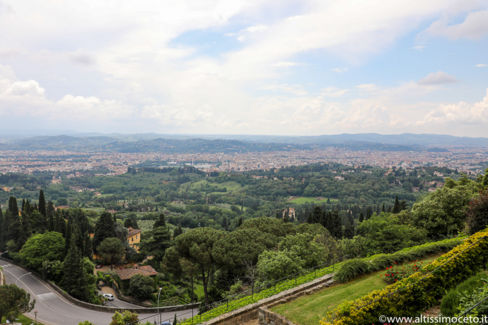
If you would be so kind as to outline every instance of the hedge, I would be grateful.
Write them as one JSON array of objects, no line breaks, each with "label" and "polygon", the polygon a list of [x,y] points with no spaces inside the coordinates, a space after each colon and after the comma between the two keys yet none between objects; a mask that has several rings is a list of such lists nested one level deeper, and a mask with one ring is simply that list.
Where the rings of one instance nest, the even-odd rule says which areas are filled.
[{"label": "hedge", "polygon": [[352,325],[377,323],[379,315],[394,316],[401,316],[418,315],[427,308],[437,303],[447,290],[455,286],[476,273],[488,263],[488,229],[473,235],[447,253],[438,258],[418,272],[381,290],[376,290],[361,298],[343,303],[330,312],[327,317],[320,321],[321,325]]},{"label": "hedge", "polygon": [[346,282],[356,278],[362,275],[381,270],[395,263],[402,263],[416,260],[435,253],[445,252],[461,244],[465,237],[459,237],[435,242],[427,243],[422,245],[406,248],[391,254],[378,254],[373,256],[360,259],[353,259],[344,263],[335,275],[335,280],[339,282]]},{"label": "hedge", "polygon": [[[261,291],[253,296],[246,296],[239,299],[229,301],[229,302],[209,310],[199,315],[193,317],[193,322],[191,318],[181,322],[182,325],[198,324],[219,316],[228,312],[233,311],[274,295],[297,286],[311,281],[341,268],[341,266],[348,262],[341,262],[296,278],[282,282],[273,287]],[[430,254],[446,250],[456,246],[462,242],[465,238],[453,238],[436,242],[428,243],[403,249],[397,252],[390,254],[379,254],[361,259],[370,263],[373,261],[383,261],[384,258],[389,257],[393,260],[403,261],[408,260],[413,260],[419,257],[419,253],[423,253],[421,257]],[[379,262],[373,262],[373,264],[379,266]]]}]

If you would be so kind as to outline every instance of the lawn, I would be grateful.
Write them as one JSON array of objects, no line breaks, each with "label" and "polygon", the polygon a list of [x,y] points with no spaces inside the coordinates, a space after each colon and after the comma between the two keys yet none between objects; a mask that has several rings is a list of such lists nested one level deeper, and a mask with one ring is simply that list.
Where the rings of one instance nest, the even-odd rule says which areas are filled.
[{"label": "lawn", "polygon": [[318,204],[327,203],[328,200],[330,200],[330,203],[337,203],[338,201],[337,199],[318,197],[294,197],[290,199],[289,202],[297,204],[308,204],[306,203],[314,204]]},{"label": "lawn", "polygon": [[[328,288],[323,289],[311,295],[304,296],[285,304],[278,305],[272,308],[273,311],[285,316],[289,320],[298,325],[314,325],[319,324],[319,320],[323,318],[330,311],[343,301],[355,299],[365,295],[374,290],[388,286],[381,278],[385,271],[379,271],[371,274],[366,275],[347,283],[334,285]],[[424,265],[429,263],[440,255],[431,256],[421,260]]]}]

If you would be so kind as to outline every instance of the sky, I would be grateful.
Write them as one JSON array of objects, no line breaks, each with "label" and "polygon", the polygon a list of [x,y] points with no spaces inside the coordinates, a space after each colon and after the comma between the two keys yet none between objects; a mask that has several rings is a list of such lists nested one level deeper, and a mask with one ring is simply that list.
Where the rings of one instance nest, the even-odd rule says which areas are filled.
[{"label": "sky", "polygon": [[0,0],[0,133],[32,131],[122,133],[307,135],[374,132],[383,134],[412,133],[428,133],[488,137],[488,1],[484,0],[235,0],[104,0],[64,1]]}]

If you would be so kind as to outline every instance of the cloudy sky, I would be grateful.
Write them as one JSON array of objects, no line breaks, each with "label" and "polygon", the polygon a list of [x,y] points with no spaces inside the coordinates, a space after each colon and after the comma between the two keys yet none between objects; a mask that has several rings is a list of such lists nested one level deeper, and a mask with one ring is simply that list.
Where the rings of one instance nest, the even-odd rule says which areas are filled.
[{"label": "cloudy sky", "polygon": [[273,134],[306,135],[373,132],[384,133],[437,133],[470,136],[488,136],[488,0],[316,0],[142,0],[138,1],[106,0],[62,1],[0,0],[0,132],[39,130],[90,132],[138,132],[224,134]]}]

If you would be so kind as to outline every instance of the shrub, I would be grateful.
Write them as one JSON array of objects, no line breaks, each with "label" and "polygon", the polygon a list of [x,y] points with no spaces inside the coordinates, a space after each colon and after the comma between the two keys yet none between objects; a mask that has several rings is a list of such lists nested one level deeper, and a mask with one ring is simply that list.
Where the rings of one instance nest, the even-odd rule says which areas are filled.
[{"label": "shrub", "polygon": [[483,280],[488,278],[487,274],[481,273],[467,279],[467,280],[458,285],[455,289],[451,289],[442,299],[441,304],[441,311],[443,315],[450,316],[454,316],[459,310],[460,302],[462,296],[470,295],[479,287],[483,285]]},{"label": "shrub", "polygon": [[154,290],[154,282],[152,278],[140,275],[134,275],[130,280],[130,292],[132,296],[140,300],[150,299],[151,295]]},{"label": "shrub", "polygon": [[459,294],[457,290],[455,289],[450,289],[448,292],[442,299],[440,308],[442,315],[447,316],[453,316],[455,315],[457,311],[457,307],[459,306]]},{"label": "shrub", "polygon": [[359,276],[368,273],[370,270],[370,263],[367,262],[361,259],[353,259],[344,263],[337,273],[334,276],[335,280],[339,282],[346,282],[358,277]]},{"label": "shrub", "polygon": [[475,273],[485,266],[488,260],[488,229],[471,236],[463,243],[437,259],[420,271],[381,290],[375,290],[368,295],[353,301],[344,302],[328,314],[328,318],[321,321],[322,325],[334,324],[338,325],[355,324],[368,324],[377,322],[378,315],[400,316],[417,315],[422,311],[435,304],[444,295],[446,291]]},{"label": "shrub", "polygon": [[386,283],[391,284],[398,281],[408,277],[421,269],[422,266],[420,262],[416,262],[409,264],[400,266],[396,264],[391,266],[386,269],[386,273],[384,274],[383,279]]},{"label": "shrub", "polygon": [[466,315],[471,316],[480,316],[488,314],[488,299],[487,301],[488,293],[488,282],[486,279],[482,279],[482,285],[471,292],[471,294],[465,294],[461,296],[460,300],[460,304],[458,310],[462,313],[469,311]]}]

